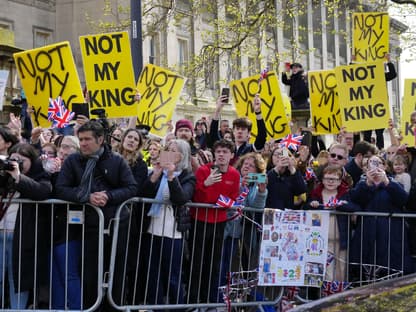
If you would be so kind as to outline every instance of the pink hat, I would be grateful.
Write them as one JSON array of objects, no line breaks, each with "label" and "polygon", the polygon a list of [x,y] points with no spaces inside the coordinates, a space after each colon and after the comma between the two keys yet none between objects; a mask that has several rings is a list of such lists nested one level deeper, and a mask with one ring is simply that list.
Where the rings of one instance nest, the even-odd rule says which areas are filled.
[{"label": "pink hat", "polygon": [[181,119],[177,121],[175,127],[175,136],[178,129],[183,128],[187,128],[192,132],[192,136],[194,134],[193,125],[193,123],[189,120],[185,119]]}]

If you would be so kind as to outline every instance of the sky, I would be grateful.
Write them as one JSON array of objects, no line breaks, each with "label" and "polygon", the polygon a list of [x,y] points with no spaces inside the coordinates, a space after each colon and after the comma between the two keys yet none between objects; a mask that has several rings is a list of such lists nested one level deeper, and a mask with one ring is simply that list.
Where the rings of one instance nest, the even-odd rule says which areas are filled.
[{"label": "sky", "polygon": [[[404,80],[407,78],[412,78],[416,79],[416,60],[409,62],[404,61],[410,58],[410,52],[404,49],[401,56],[400,61],[399,76],[401,89],[403,95]],[[389,13],[392,17],[409,26],[409,29],[415,29],[416,25],[416,9],[405,9],[401,11],[391,10],[390,9]],[[406,16],[406,11],[408,13]]]}]

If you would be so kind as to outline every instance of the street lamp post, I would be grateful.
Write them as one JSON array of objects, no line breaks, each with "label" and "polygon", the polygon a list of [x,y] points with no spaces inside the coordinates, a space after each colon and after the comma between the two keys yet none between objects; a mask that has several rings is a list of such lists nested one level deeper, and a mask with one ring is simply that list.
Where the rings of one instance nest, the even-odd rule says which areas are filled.
[{"label": "street lamp post", "polygon": [[141,0],[130,0],[131,22],[131,48],[135,81],[137,82],[139,76],[141,72],[143,67],[143,63],[142,30],[142,19]]}]

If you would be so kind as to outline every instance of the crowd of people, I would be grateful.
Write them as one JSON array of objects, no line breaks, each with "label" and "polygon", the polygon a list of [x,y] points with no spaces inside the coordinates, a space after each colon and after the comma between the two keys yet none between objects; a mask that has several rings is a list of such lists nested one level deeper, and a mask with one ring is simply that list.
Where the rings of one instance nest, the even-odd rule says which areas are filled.
[{"label": "crowd of people", "polygon": [[[2,201],[0,229],[0,288],[8,283],[8,299],[2,298],[12,309],[23,309],[30,304],[40,305],[39,289],[50,289],[49,307],[56,309],[78,309],[94,306],[97,296],[98,261],[104,261],[104,270],[108,270],[112,243],[112,232],[104,238],[104,259],[98,259],[98,215],[85,210],[85,231],[80,231],[80,224],[68,224],[68,208],[63,204],[55,204],[53,210],[44,208],[37,201],[53,198],[97,207],[103,212],[105,228],[109,226],[120,204],[133,197],[142,197],[156,200],[120,215],[112,298],[116,304],[145,302],[149,304],[221,302],[218,287],[227,283],[227,275],[234,267],[237,254],[244,269],[257,269],[260,240],[257,223],[261,223],[262,209],[328,209],[350,212],[362,211],[391,213],[413,211],[416,200],[412,185],[416,175],[416,149],[404,146],[394,134],[392,122],[388,126],[392,145],[383,150],[360,138],[360,134],[342,131],[328,148],[308,129],[302,129],[303,139],[297,148],[290,148],[279,140],[267,139],[265,123],[262,116],[260,96],[256,95],[252,104],[258,130],[254,141],[250,144],[252,121],[244,116],[230,121],[221,119],[221,112],[227,101],[226,96],[219,96],[213,116],[195,121],[181,119],[171,125],[164,139],[152,136],[147,125],[135,126],[135,120],[127,126],[107,127],[109,121],[89,120],[82,116],[62,135],[58,129],[32,128],[26,138],[18,118],[12,116],[8,127],[0,128],[0,181]],[[349,270],[347,263],[368,263],[401,271],[406,274],[414,271],[411,255],[415,250],[407,238],[415,232],[415,224],[385,217],[350,218],[346,215],[331,216],[329,248],[335,259],[328,270],[327,279],[344,281],[347,277],[362,278]],[[243,206],[254,208],[259,212],[247,212],[252,223],[243,221],[232,209],[193,206],[188,203],[218,205],[219,199],[236,201]],[[266,179],[256,182],[249,178],[253,174],[263,174]],[[15,198],[27,198],[33,202],[20,204],[11,202]],[[100,306],[105,311],[112,309],[107,301]],[[292,69],[300,69],[299,64],[293,64]],[[411,121],[416,124],[416,114]]]}]

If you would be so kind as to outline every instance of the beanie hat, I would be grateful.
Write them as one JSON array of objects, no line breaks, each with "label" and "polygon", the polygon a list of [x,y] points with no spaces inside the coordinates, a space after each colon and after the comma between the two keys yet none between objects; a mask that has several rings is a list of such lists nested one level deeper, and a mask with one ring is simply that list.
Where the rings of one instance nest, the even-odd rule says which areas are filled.
[{"label": "beanie hat", "polygon": [[178,129],[183,128],[188,128],[192,133],[192,135],[194,135],[193,124],[192,122],[186,119],[181,119],[177,121],[175,127],[175,136]]}]

